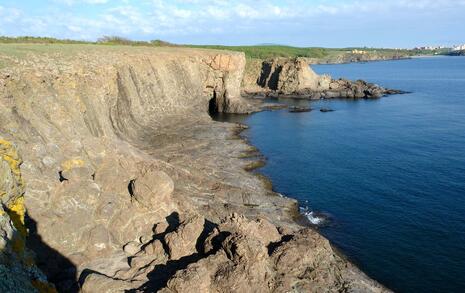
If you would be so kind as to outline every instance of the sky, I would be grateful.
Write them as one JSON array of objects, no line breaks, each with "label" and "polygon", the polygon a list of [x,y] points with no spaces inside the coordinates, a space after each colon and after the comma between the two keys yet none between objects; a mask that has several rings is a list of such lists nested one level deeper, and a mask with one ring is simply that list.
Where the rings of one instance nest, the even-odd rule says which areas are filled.
[{"label": "sky", "polygon": [[260,44],[281,44],[297,46],[343,47],[357,46],[403,48],[409,48],[425,45],[451,45],[465,43],[465,0],[299,0],[257,0],[253,1],[239,0],[28,0],[0,0],[0,35],[9,36],[43,36],[84,40],[96,40],[104,35],[119,36],[136,40],[148,40],[159,39],[175,43],[194,44],[251,45]]}]

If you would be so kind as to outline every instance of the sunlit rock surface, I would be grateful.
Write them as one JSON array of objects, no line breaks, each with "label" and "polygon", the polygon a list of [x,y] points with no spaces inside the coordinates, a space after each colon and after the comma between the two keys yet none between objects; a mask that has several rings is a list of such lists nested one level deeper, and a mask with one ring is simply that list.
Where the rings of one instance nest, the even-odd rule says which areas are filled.
[{"label": "sunlit rock surface", "polygon": [[[22,165],[13,154],[0,156],[0,179],[2,206],[0,213],[0,272],[19,269],[13,282],[21,282],[23,291],[35,290],[33,282],[37,280],[47,284],[42,273],[32,274],[21,262],[2,257],[27,242],[28,248],[36,254],[31,260],[61,292],[122,292],[127,289],[136,292],[238,292],[328,291],[381,292],[386,290],[335,253],[326,239],[313,230],[299,225],[295,220],[299,215],[296,201],[278,196],[269,189],[267,182],[245,170],[252,161],[242,159],[252,148],[236,135],[240,130],[236,125],[211,121],[208,112],[251,112],[258,109],[239,95],[246,60],[242,53],[174,48],[147,48],[91,46],[71,46],[67,52],[52,48],[20,56],[0,56],[10,64],[0,69],[0,135],[4,141],[12,142],[23,159]],[[296,72],[297,87],[306,82]],[[0,286],[10,286],[5,279],[0,278]]]}]

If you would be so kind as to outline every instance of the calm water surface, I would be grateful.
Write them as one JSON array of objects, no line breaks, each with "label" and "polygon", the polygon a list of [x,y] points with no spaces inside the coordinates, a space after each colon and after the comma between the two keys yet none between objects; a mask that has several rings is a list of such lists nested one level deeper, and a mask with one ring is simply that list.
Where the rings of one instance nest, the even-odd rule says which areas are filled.
[{"label": "calm water surface", "polygon": [[[302,206],[327,215],[330,219],[319,230],[368,274],[396,292],[465,292],[465,57],[439,57],[374,63],[314,66],[315,71],[349,79],[362,79],[388,87],[409,91],[413,94],[392,96],[376,100],[345,101],[335,100],[311,102],[311,107],[317,110],[307,113],[290,113],[285,110],[258,113],[244,119],[251,128],[245,133],[253,144],[267,157],[267,165],[259,171],[272,179],[276,191],[299,200]],[[324,113],[316,111],[321,107],[333,108],[336,112]]]}]

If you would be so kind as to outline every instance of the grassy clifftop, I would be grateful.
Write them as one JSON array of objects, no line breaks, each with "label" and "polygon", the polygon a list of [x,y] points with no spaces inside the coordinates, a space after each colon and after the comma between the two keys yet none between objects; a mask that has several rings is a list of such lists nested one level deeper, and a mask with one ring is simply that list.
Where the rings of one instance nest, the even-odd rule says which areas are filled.
[{"label": "grassy clifftop", "polygon": [[303,48],[279,45],[268,45],[246,46],[232,46],[210,45],[185,45],[187,46],[197,48],[215,49],[222,50],[239,51],[245,53],[247,57],[251,58],[264,59],[280,57],[287,57],[291,58],[298,57],[319,58],[323,58],[329,54],[329,50],[324,48],[314,47]]},{"label": "grassy clifftop", "polygon": [[[374,48],[332,48],[310,47],[296,47],[281,45],[230,46],[216,45],[193,45],[187,44],[179,45],[159,40],[145,41],[135,41],[120,37],[114,36],[105,36],[94,42],[52,38],[44,37],[0,37],[0,44],[52,44],[56,46],[63,46],[62,50],[67,51],[69,46],[91,45],[105,47],[133,46],[136,47],[184,47],[223,50],[245,52],[247,59],[268,59],[280,57],[291,58],[302,57],[311,59],[311,63],[338,63],[364,61],[383,60],[404,58],[419,55],[430,55],[444,53],[434,51],[398,49]],[[20,50],[15,54],[22,54]]]}]

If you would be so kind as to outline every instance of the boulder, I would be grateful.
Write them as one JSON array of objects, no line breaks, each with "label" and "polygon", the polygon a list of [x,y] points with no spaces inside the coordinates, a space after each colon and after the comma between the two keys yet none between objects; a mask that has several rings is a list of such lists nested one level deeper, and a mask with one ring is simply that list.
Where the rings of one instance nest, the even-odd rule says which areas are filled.
[{"label": "boulder", "polygon": [[196,247],[197,241],[204,228],[205,219],[197,214],[193,214],[185,217],[181,222],[174,232],[169,233],[165,235],[164,240],[168,248],[168,252],[171,260],[177,260],[185,256],[191,255],[197,252]]},{"label": "boulder", "polygon": [[130,191],[134,199],[139,203],[149,209],[158,205],[162,202],[168,201],[174,189],[174,182],[167,174],[162,171],[154,170],[149,170],[139,176],[130,183]]},{"label": "boulder", "polygon": [[257,240],[261,242],[263,246],[268,246],[271,242],[275,242],[281,240],[281,236],[276,227],[276,226],[269,222],[268,220],[261,218],[254,220],[247,219],[245,216],[234,213],[224,219],[218,227],[218,230],[224,232],[244,234],[245,235],[249,234],[254,236]]}]

